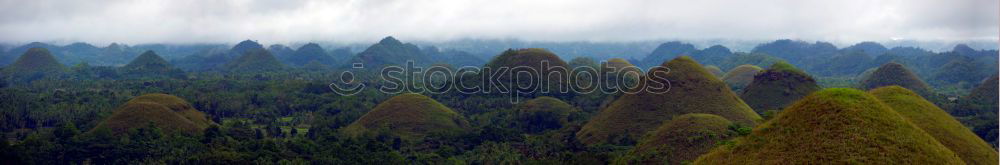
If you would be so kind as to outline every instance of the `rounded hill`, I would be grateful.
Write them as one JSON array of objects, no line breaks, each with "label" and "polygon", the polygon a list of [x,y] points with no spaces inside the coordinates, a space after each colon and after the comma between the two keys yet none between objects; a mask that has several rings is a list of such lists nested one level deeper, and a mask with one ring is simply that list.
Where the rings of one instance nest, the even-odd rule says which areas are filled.
[{"label": "rounded hill", "polygon": [[733,137],[736,135],[728,130],[732,122],[718,115],[706,114],[686,114],[677,117],[664,124],[639,141],[639,143],[621,159],[618,161],[624,164],[680,164],[685,161],[691,161],[695,159],[699,156],[710,151],[718,143]]},{"label": "rounded hill", "polygon": [[747,136],[738,138],[731,144],[720,146],[697,159],[693,164],[741,164],[749,162],[760,164],[806,164],[820,162],[834,164],[965,164],[958,156],[923,130],[916,126],[871,95],[855,89],[839,88],[831,88],[815,92],[790,106],[769,121],[758,126]]},{"label": "rounded hill", "polygon": [[8,74],[25,74],[43,72],[43,73],[52,72],[60,72],[65,71],[66,67],[58,62],[54,56],[50,53],[48,49],[44,48],[30,48],[23,54],[13,63],[5,67],[4,71]]},{"label": "rounded hill", "polygon": [[128,73],[147,74],[162,74],[172,72],[173,68],[171,64],[152,51],[146,51],[139,56],[134,59],[128,64],[122,67],[122,70]]},{"label": "rounded hill", "polygon": [[668,73],[660,70],[647,72],[647,77],[661,77],[665,79],[650,79],[644,84],[664,84],[669,86],[669,91],[664,93],[653,93],[642,91],[632,94],[625,94],[613,102],[590,120],[577,134],[577,139],[586,144],[613,143],[631,142],[638,139],[643,135],[659,126],[664,122],[680,115],[691,113],[701,113],[718,115],[740,124],[753,126],[761,118],[721,81],[704,70],[703,66],[686,56],[681,56],[661,65],[670,69]]},{"label": "rounded hill", "polygon": [[769,110],[779,110],[799,99],[807,95],[820,89],[815,80],[810,76],[790,64],[783,62],[778,62],[771,66],[768,70],[761,72],[754,76],[753,80],[747,87],[742,90],[740,97],[752,108],[759,113],[763,113]]},{"label": "rounded hill", "polygon": [[573,106],[555,98],[543,96],[523,102],[516,107],[517,113],[517,117],[516,122],[518,123],[519,127],[531,133],[536,133],[548,130],[561,128],[575,121],[570,117],[575,113],[580,111]]},{"label": "rounded hill", "polygon": [[945,111],[925,99],[919,95],[907,89],[897,86],[888,86],[874,89],[868,92],[870,93],[915,125],[921,128],[935,138],[942,144],[950,149],[954,152],[968,164],[997,164],[999,160],[997,151],[992,149],[991,145],[980,138]]},{"label": "rounded hill", "polygon": [[349,136],[354,137],[371,136],[384,133],[389,135],[396,136],[409,140],[415,140],[430,136],[453,136],[462,134],[469,130],[470,125],[466,119],[459,114],[429,97],[413,93],[408,93],[393,97],[379,104],[373,109],[361,117],[351,124],[344,128],[343,132]]},{"label": "rounded hill", "polygon": [[115,110],[112,115],[97,125],[94,129],[106,127],[116,134],[120,134],[125,133],[131,129],[143,127],[152,124],[158,128],[170,133],[177,132],[192,135],[197,134],[214,124],[204,113],[193,108],[190,103],[182,99],[172,95],[162,94],[147,94],[133,98]]},{"label": "rounded hill", "polygon": [[896,85],[918,92],[926,92],[930,90],[929,86],[911,71],[901,64],[893,62],[890,62],[882,65],[868,76],[862,79],[860,83],[862,89],[868,90],[880,87]]},{"label": "rounded hill", "polygon": [[230,62],[225,65],[225,69],[229,71],[238,72],[246,72],[269,71],[279,70],[284,67],[282,63],[275,58],[270,52],[264,49],[252,49],[247,51],[241,56],[240,56],[235,60]]},{"label": "rounded hill", "polygon": [[734,90],[740,90],[744,88],[748,85],[753,81],[755,75],[759,72],[763,70],[763,69],[759,67],[754,65],[745,64],[736,67],[732,69],[723,76],[722,80]]}]

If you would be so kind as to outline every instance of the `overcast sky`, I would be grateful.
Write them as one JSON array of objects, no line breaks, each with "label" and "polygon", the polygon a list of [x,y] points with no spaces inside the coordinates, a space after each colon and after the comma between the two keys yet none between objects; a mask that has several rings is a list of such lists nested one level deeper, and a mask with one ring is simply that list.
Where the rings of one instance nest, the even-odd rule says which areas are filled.
[{"label": "overcast sky", "polygon": [[307,0],[94,0],[0,0],[0,43],[20,43],[39,41],[62,43],[80,41],[102,44],[116,42],[133,44],[150,43],[234,43],[247,38],[269,43],[321,41],[346,42],[372,42],[389,35],[405,40],[442,41],[466,38],[477,39],[517,39],[533,41],[635,41],[673,39],[692,40],[711,39],[770,40],[783,38],[840,42],[904,40],[999,40],[1000,0],[695,0],[550,0],[335,0],[329,1]]}]

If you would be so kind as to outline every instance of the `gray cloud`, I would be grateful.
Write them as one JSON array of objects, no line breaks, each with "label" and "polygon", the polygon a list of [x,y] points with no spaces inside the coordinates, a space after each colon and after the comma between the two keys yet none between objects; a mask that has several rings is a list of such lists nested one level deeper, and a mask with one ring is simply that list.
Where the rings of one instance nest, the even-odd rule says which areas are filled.
[{"label": "gray cloud", "polygon": [[82,41],[104,44],[112,42],[139,43],[230,43],[245,39],[254,39],[272,43],[316,41],[353,42],[370,42],[388,35],[407,40],[442,41],[465,38],[480,39],[518,39],[538,41],[626,41],[672,39],[721,39],[766,40],[785,38],[841,42],[905,40],[999,40],[1000,0],[839,0],[835,1],[789,0],[736,1],[720,0],[687,1],[683,0],[548,0],[507,0],[503,1],[471,0],[339,0],[329,1],[311,0],[295,1],[273,0],[119,0],[94,1],[74,0],[0,0],[0,42],[19,43],[35,41],[66,42]]}]

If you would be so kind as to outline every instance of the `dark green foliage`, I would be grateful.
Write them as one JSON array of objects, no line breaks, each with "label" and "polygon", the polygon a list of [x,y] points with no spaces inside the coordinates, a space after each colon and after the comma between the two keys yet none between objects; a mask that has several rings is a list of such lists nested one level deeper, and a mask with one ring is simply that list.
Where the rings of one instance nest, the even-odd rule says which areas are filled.
[{"label": "dark green foliage", "polygon": [[738,66],[747,64],[757,66],[769,66],[780,61],[784,61],[783,59],[768,55],[769,54],[757,53],[748,54],[746,53],[737,53],[729,58],[727,58],[718,65],[722,69],[733,69]]},{"label": "dark green foliage", "polygon": [[404,66],[409,60],[420,66],[425,66],[432,63],[432,59],[425,55],[416,45],[408,43],[405,44],[398,40],[390,36],[383,39],[377,43],[372,45],[362,52],[358,54],[351,59],[351,63],[364,63],[365,68],[374,69],[380,69],[384,66]]},{"label": "dark green foliage", "polygon": [[680,56],[691,56],[697,49],[692,44],[674,41],[672,42],[668,42],[661,44],[642,60],[644,62],[641,66],[655,66],[674,58]]},{"label": "dark green foliage", "polygon": [[30,48],[12,64],[5,67],[2,73],[14,81],[21,82],[28,82],[42,78],[46,76],[55,76],[67,70],[67,68],[58,62],[46,48]]}]

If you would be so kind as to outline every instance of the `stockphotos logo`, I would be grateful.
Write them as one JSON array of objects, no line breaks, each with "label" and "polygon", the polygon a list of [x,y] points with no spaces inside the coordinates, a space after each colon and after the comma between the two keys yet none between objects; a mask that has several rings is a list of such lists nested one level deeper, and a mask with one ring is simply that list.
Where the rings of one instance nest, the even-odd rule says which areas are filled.
[{"label": "stockphotos logo", "polygon": [[380,69],[378,73],[377,81],[359,81],[354,72],[365,70],[363,63],[354,63],[351,69],[340,73],[339,82],[334,82],[329,85],[332,90],[339,95],[348,96],[354,95],[364,90],[368,86],[366,82],[374,82],[380,92],[391,94],[407,92],[440,94],[453,91],[465,94],[504,94],[509,95],[515,103],[518,96],[570,93],[588,94],[595,92],[602,92],[606,94],[617,93],[625,93],[632,94],[642,92],[657,94],[667,93],[670,89],[670,82],[665,76],[671,69],[659,66],[649,68],[645,75],[640,68],[634,66],[616,67],[608,65],[604,61],[600,67],[584,66],[569,68],[561,66],[553,66],[547,61],[540,61],[537,66],[495,67],[490,66],[480,67],[466,66],[455,68],[439,65],[426,67],[416,66],[414,61],[407,61],[405,66],[387,66]]}]

